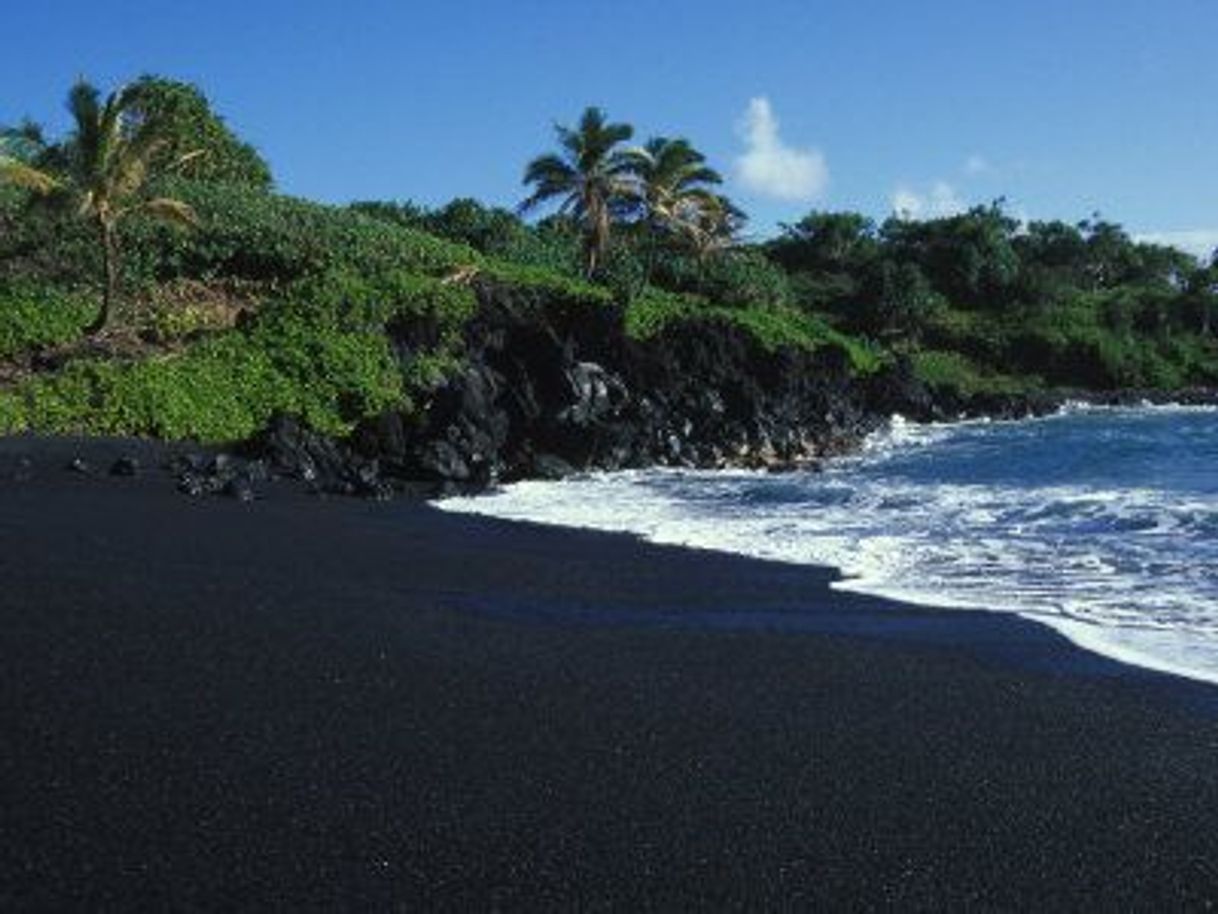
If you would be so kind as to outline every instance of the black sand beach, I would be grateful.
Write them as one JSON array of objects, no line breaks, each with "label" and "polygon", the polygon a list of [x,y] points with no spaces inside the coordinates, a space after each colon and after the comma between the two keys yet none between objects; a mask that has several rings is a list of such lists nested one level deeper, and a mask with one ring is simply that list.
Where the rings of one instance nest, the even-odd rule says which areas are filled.
[{"label": "black sand beach", "polygon": [[[4,909],[789,909],[806,907],[1203,908],[1218,902],[1218,689],[1122,666],[1081,652],[1046,630],[1010,617],[922,611],[828,590],[829,572],[647,545],[628,538],[451,516],[421,504],[313,498],[278,482],[256,503],[177,496],[168,477],[92,478],[63,471],[71,443],[0,442],[0,760],[0,906]],[[90,445],[92,461],[102,468],[120,445]]]}]

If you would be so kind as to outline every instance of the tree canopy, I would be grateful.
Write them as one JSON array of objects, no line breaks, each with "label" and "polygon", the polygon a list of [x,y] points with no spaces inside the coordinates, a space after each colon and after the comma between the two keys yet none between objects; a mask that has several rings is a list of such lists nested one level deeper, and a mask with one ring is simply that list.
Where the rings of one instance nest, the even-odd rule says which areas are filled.
[{"label": "tree canopy", "polygon": [[198,180],[232,183],[268,190],[274,185],[270,167],[253,146],[237,137],[220,116],[215,113],[203,92],[192,84],[146,74],[131,84],[129,110],[134,128],[146,122],[153,125],[162,142],[148,164],[153,172],[165,170],[188,154],[199,153],[177,169],[180,174]]}]

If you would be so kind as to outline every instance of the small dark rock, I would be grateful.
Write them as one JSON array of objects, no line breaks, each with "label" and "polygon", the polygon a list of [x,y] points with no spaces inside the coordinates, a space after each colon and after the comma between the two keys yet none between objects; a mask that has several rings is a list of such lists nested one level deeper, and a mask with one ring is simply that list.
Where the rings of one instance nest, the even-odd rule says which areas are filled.
[{"label": "small dark rock", "polygon": [[379,479],[369,485],[363,494],[367,499],[375,501],[388,501],[394,496],[395,492],[394,488],[388,481]]},{"label": "small dark rock", "polygon": [[199,497],[206,494],[211,490],[207,480],[201,477],[197,473],[182,473],[178,480],[177,491],[191,497]]},{"label": "small dark rock", "polygon": [[227,477],[233,474],[235,470],[235,463],[234,459],[230,454],[222,453],[214,455],[207,470],[211,475],[218,476]]},{"label": "small dark rock", "polygon": [[205,471],[208,461],[204,455],[193,453],[178,454],[168,465],[168,469],[178,474],[193,473],[201,473]]},{"label": "small dark rock", "polygon": [[272,477],[266,461],[259,459],[249,461],[245,466],[243,473],[244,477],[252,483],[263,483],[271,481]]},{"label": "small dark rock", "polygon": [[442,440],[429,442],[420,450],[419,461],[423,468],[436,478],[446,481],[464,481],[469,479],[471,475],[469,466],[463,458],[459,450],[451,443]]},{"label": "small dark rock", "polygon": [[131,456],[120,456],[112,465],[110,469],[110,475],[122,477],[135,477],[139,475],[141,468],[138,459]]},{"label": "small dark rock", "polygon": [[359,465],[354,468],[353,474],[357,483],[361,486],[366,487],[372,487],[379,479],[379,472],[377,462],[374,460]]},{"label": "small dark rock", "polygon": [[570,463],[555,455],[547,453],[534,455],[531,467],[531,475],[537,478],[551,480],[558,480],[573,474],[577,471]]},{"label": "small dark rock", "polygon": [[249,481],[239,477],[229,479],[222,490],[224,495],[242,502],[250,502],[256,499],[256,495],[255,490]]}]

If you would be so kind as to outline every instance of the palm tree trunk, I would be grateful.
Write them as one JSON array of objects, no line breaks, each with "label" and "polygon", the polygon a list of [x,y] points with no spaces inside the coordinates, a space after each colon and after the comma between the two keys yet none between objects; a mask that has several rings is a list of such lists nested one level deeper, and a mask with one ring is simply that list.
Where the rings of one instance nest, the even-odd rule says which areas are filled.
[{"label": "palm tree trunk", "polygon": [[588,209],[588,219],[587,234],[585,239],[587,276],[589,280],[593,279],[607,250],[610,230],[608,209],[604,202],[597,200]]},{"label": "palm tree trunk", "polygon": [[597,271],[599,264],[599,259],[596,240],[590,235],[585,242],[585,278],[589,280],[593,279]]},{"label": "palm tree trunk", "polygon": [[660,227],[653,219],[648,219],[646,224],[645,245],[646,254],[642,287],[644,291],[652,280],[658,255]]},{"label": "palm tree trunk", "polygon": [[106,219],[98,219],[98,229],[103,252],[104,274],[104,281],[102,306],[97,318],[87,331],[91,335],[98,334],[108,329],[111,323],[113,307],[118,292],[118,263],[117,234],[113,223]]}]

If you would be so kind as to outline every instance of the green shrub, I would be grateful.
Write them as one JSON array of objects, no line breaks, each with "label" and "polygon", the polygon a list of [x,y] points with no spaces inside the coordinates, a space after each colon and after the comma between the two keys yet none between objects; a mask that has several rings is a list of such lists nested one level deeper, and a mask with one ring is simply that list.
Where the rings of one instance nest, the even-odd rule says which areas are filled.
[{"label": "green shrub", "polygon": [[172,439],[191,438],[206,441],[232,441],[253,435],[277,410],[301,415],[318,430],[334,434],[349,432],[355,420],[405,402],[401,374],[384,334],[352,331],[304,318],[286,308],[257,323],[248,334],[233,331],[205,340],[183,353],[130,362],[79,359],[53,375],[36,377],[0,393],[0,429],[11,431],[29,429],[49,434],[144,435]]},{"label": "green shrub", "polygon": [[518,264],[500,260],[493,260],[485,263],[479,271],[478,276],[493,283],[533,294],[534,301],[546,299],[578,306],[608,306],[613,304],[615,299],[611,291],[601,286],[542,267]]},{"label": "green shrub", "polygon": [[938,350],[922,350],[914,353],[912,358],[916,376],[932,387],[951,389],[963,395],[982,393],[1016,393],[1040,387],[1040,379],[1033,377],[1022,377],[986,372],[967,357],[957,352]]},{"label": "green shrub", "polygon": [[100,297],[101,253],[95,231],[68,206],[39,200],[0,183],[0,283],[31,284],[72,288],[86,285],[96,287]]},{"label": "green shrub", "polygon": [[710,307],[705,300],[695,296],[679,294],[654,288],[649,288],[626,307],[624,317],[626,334],[635,339],[646,340],[657,336],[672,324],[705,318]]},{"label": "green shrub", "polygon": [[1008,315],[1000,317],[981,312],[941,307],[933,313],[925,327],[922,343],[929,350],[954,350],[981,364],[1001,366],[1008,363],[1014,333],[1025,324],[1023,320],[1013,319]]},{"label": "green shrub", "polygon": [[642,340],[655,338],[672,326],[688,322],[723,321],[743,328],[765,348],[771,350],[790,347],[811,351],[823,346],[835,346],[846,353],[854,370],[859,373],[870,373],[880,366],[881,358],[874,348],[860,340],[833,329],[821,319],[792,308],[735,308],[709,304],[697,296],[682,295],[649,288],[626,308],[624,319],[627,336]]},{"label": "green shrub", "polygon": [[[136,81],[134,88],[138,94],[137,109],[141,118],[157,122],[162,144],[153,156],[150,165],[150,173],[161,173],[176,166],[180,173],[195,179],[247,185],[268,191],[273,183],[269,166],[253,147],[235,135],[220,116],[213,112],[209,101],[199,88],[191,84],[146,74]],[[194,152],[194,157],[181,161]]]},{"label": "green shrub", "polygon": [[307,278],[287,288],[285,295],[299,308],[320,310],[351,327],[363,328],[380,327],[397,318],[428,318],[447,326],[459,326],[472,316],[477,306],[476,296],[467,284],[451,283],[415,273],[395,269],[380,273],[363,275],[344,270],[333,270]]},{"label": "green shrub", "polygon": [[0,390],[0,435],[7,435],[18,434],[29,430],[27,413],[20,395],[9,390]]},{"label": "green shrub", "polygon": [[194,208],[200,226],[192,231],[175,230],[148,220],[132,220],[124,237],[124,264],[130,282],[137,284],[180,277],[207,279],[226,277],[280,285],[335,268],[368,276],[399,269],[437,276],[481,261],[481,256],[468,247],[443,240],[417,230],[388,223],[344,207],[334,207],[263,192],[247,187],[178,180],[163,182],[157,191],[183,200]]},{"label": "green shrub", "polygon": [[81,337],[96,315],[98,303],[87,296],[70,292],[55,287],[10,281],[0,284],[0,359],[9,358],[34,348],[70,342]]},{"label": "green shrub", "polygon": [[790,279],[782,268],[769,260],[760,251],[743,249],[722,252],[705,258],[670,252],[661,253],[655,261],[650,280],[652,285],[672,291],[699,295],[716,304],[727,306],[787,306],[794,301]]},{"label": "green shrub", "polygon": [[155,301],[146,306],[138,321],[139,329],[159,341],[178,340],[195,336],[206,332],[224,329],[230,322],[229,316],[199,302],[173,302]]}]

